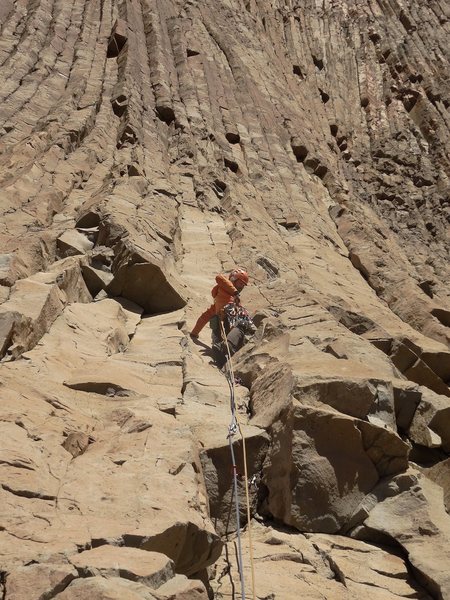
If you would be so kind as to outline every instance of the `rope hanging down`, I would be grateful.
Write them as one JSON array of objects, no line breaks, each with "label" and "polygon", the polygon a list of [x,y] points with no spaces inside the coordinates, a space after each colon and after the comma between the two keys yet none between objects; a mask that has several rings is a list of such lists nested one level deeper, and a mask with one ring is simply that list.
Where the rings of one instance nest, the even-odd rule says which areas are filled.
[{"label": "rope hanging down", "polygon": [[254,564],[251,528],[251,517],[249,493],[246,449],[245,438],[236,412],[235,397],[235,381],[231,358],[231,354],[222,321],[220,320],[221,335],[226,349],[227,357],[227,379],[230,390],[230,405],[232,418],[229,426],[228,437],[232,462],[233,474],[233,483],[235,502],[236,518],[238,542],[238,558],[242,600],[245,600],[245,588],[242,557],[242,550],[240,530],[240,525],[239,504],[237,482],[237,470],[232,438],[239,429],[242,442],[245,487],[248,530],[249,546],[252,586],[252,599],[256,600]]}]

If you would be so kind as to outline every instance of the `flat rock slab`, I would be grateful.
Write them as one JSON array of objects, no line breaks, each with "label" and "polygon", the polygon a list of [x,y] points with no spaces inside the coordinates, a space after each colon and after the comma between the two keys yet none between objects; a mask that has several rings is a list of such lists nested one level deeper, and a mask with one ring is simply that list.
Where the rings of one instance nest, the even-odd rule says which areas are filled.
[{"label": "flat rock slab", "polygon": [[174,564],[168,557],[161,553],[142,550],[135,548],[104,545],[97,548],[73,555],[70,559],[74,566],[86,576],[99,575],[106,577],[120,577],[144,584],[155,590],[168,581],[174,574]]}]

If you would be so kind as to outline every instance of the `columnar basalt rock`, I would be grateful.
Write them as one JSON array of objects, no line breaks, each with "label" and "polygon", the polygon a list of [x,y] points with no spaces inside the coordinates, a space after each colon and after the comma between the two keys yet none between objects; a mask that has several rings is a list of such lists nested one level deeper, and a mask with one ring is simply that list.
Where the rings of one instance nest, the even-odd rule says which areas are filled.
[{"label": "columnar basalt rock", "polygon": [[[195,343],[187,333],[209,302],[215,275],[241,265],[251,276],[240,300],[254,312],[257,332],[233,360],[237,411],[247,443],[258,596],[347,598],[450,597],[446,563],[450,533],[448,499],[450,386],[449,154],[448,9],[443,0],[368,0],[281,1],[81,0],[4,0],[0,5],[0,415],[2,446],[0,450],[0,595],[6,599],[54,598],[58,600],[231,598],[239,587],[234,552],[233,478],[228,446],[231,383],[215,365],[207,327]],[[242,444],[235,436],[241,521],[248,527],[244,493]],[[248,532],[243,535],[246,583],[250,579]]]}]

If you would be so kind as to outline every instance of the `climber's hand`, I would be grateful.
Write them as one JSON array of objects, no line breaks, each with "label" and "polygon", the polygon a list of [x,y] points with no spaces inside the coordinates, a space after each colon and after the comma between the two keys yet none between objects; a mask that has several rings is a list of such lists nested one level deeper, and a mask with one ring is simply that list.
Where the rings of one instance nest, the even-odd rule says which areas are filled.
[{"label": "climber's hand", "polygon": [[240,297],[239,294],[236,294],[234,297],[234,302],[236,305],[240,305],[241,303]]}]

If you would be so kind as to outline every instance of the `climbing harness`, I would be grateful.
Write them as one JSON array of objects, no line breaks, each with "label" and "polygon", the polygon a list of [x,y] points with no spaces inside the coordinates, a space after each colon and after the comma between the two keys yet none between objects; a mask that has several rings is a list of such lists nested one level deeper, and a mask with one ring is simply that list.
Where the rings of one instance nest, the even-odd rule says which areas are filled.
[{"label": "climbing harness", "polygon": [[227,359],[227,379],[230,390],[230,397],[231,419],[228,431],[228,437],[232,463],[233,475],[233,486],[236,515],[237,534],[238,542],[238,563],[241,586],[241,599],[245,600],[245,586],[243,569],[239,506],[237,479],[237,469],[232,438],[239,431],[242,442],[244,473],[244,478],[246,498],[250,563],[251,567],[252,593],[253,600],[256,600],[253,552],[251,530],[251,517],[249,493],[248,475],[246,449],[245,438],[238,417],[236,410],[235,395],[235,381],[231,358],[231,354],[227,338],[222,321],[223,320],[219,320],[223,343],[226,349]]},{"label": "climbing harness", "polygon": [[230,302],[224,306],[223,310],[224,316],[227,320],[228,324],[230,328],[237,327],[245,334],[253,334],[257,330],[248,312],[244,307],[233,302]]}]

